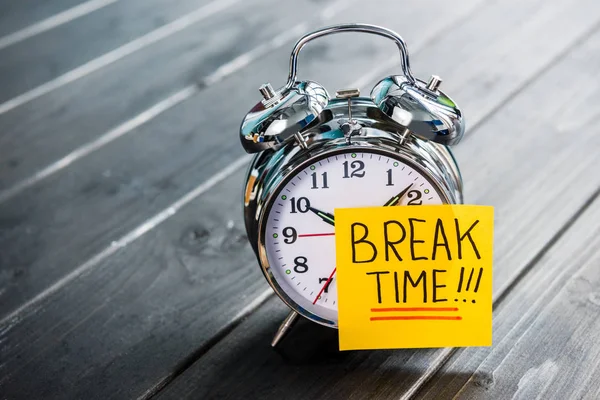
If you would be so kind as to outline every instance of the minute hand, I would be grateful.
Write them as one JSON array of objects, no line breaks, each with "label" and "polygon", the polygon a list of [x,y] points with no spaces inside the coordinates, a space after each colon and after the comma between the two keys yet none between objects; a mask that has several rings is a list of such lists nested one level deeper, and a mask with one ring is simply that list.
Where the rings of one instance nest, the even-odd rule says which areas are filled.
[{"label": "minute hand", "polygon": [[384,205],[385,206],[395,206],[409,190],[412,186],[413,185],[412,183],[404,189],[399,193],[387,201]]},{"label": "minute hand", "polygon": [[[317,215],[325,222],[333,226],[335,226],[334,214],[324,212],[313,207],[309,207],[309,210]],[[392,206],[396,205],[405,194],[409,191],[413,184],[410,184],[404,189],[385,203],[384,206]]]},{"label": "minute hand", "polygon": [[[335,225],[334,216],[331,214],[323,212],[312,207],[309,207],[309,209],[320,217],[326,222],[332,225]],[[411,188],[413,184],[412,183],[395,196],[388,200],[384,206],[392,206],[396,205],[399,201],[406,193]],[[312,304],[316,304],[325,288],[331,283],[331,281],[336,273],[337,267],[334,269],[314,300]]]},{"label": "minute hand", "polygon": [[324,212],[313,207],[308,207],[310,208],[308,209],[317,215],[325,222],[333,226],[335,226],[334,215],[329,213]]}]

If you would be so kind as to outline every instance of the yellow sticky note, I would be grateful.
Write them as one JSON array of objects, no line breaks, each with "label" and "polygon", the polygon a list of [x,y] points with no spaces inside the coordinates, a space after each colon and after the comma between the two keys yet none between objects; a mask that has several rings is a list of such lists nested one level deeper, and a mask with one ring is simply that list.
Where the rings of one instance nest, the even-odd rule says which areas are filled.
[{"label": "yellow sticky note", "polygon": [[362,349],[488,346],[492,344],[492,278],[493,208],[489,206],[459,205],[424,205],[343,209],[335,209],[336,262],[337,272],[339,342],[340,350]]}]

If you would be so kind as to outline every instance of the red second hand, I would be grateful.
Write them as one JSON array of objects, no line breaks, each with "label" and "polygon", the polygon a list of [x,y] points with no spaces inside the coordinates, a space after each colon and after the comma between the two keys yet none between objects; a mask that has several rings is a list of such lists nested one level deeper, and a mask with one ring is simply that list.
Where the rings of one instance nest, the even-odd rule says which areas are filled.
[{"label": "red second hand", "polygon": [[333,236],[336,234],[334,233],[315,233],[311,234],[299,234],[298,237],[312,237],[329,236]]},{"label": "red second hand", "polygon": [[[336,273],[337,267],[335,267],[325,284],[321,289],[313,302],[313,306],[316,303],[323,292],[332,279],[335,273]],[[399,201],[412,185],[412,184],[405,188],[397,197],[399,198],[394,197],[390,200],[395,200],[394,204],[397,204]],[[335,235],[335,233],[331,234],[311,234],[299,235],[299,237],[306,236],[304,237],[313,236],[324,236]],[[392,204],[387,204],[391,202],[389,201],[383,206],[391,206]]]},{"label": "red second hand", "polygon": [[330,275],[328,279],[321,289],[313,302],[313,305],[316,304],[316,303],[323,292],[327,286],[331,281],[332,280],[337,268],[336,266]]}]

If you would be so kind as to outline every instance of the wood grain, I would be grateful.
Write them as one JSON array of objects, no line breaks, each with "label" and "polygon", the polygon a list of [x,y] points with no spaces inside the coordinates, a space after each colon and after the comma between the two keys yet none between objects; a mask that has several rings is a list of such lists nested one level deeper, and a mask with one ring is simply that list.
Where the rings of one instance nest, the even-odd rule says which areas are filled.
[{"label": "wood grain", "polygon": [[[153,105],[189,85],[193,86],[204,77],[249,49],[263,43],[290,23],[294,16],[286,12],[289,6],[282,5],[271,0],[250,0],[229,8],[180,32],[119,60],[85,77],[0,115],[0,186],[0,190],[8,188],[83,145],[137,116]],[[308,12],[318,8],[315,4],[305,1],[297,5]],[[239,14],[250,15],[243,23],[239,21]],[[219,32],[216,40],[212,38],[214,32]],[[283,15],[288,17],[275,18]]]},{"label": "wood grain", "polygon": [[[81,263],[197,185],[242,152],[234,133],[239,122],[228,118],[214,122],[214,116],[222,112],[223,101],[215,102],[214,97],[223,99],[223,93],[232,93],[232,84],[228,87],[217,86],[206,92],[200,101],[179,107],[151,124],[139,128],[123,140],[117,141],[49,179],[34,188],[0,205],[0,218],[3,228],[0,240],[7,250],[0,255],[0,267],[4,272],[0,278],[0,286],[5,289],[0,296],[0,314],[4,314],[35,295]],[[179,46],[191,46],[188,53],[176,46],[169,51],[168,60],[176,60],[170,73],[161,75],[164,79],[152,78],[157,85],[166,85],[152,96],[147,95],[149,77],[165,66],[159,62],[140,69],[140,62],[148,62],[153,53],[149,52],[146,58],[123,60],[127,65],[113,80],[96,81],[107,95],[94,94],[92,103],[76,97],[65,100],[70,104],[80,103],[86,110],[76,107],[62,122],[60,117],[49,122],[46,116],[37,121],[33,114],[23,125],[36,124],[41,133],[45,126],[75,119],[79,122],[54,135],[46,135],[38,144],[46,149],[42,154],[48,156],[64,152],[63,146],[70,143],[69,138],[97,134],[106,121],[127,110],[119,110],[119,93],[128,91],[142,103],[150,103],[157,96],[185,83],[193,69],[217,67],[224,57],[233,57],[245,49],[230,50],[236,40],[250,47],[256,46],[270,31],[262,28],[256,35],[245,35],[242,27],[233,28],[223,48],[217,45],[201,46],[205,34],[222,23],[232,24],[239,14],[232,12],[224,19],[217,18],[185,33],[187,42],[178,34]],[[249,3],[248,10],[262,4],[265,9],[251,24],[261,25],[287,8],[263,0]],[[18,149],[5,149],[18,158],[21,152],[24,160],[35,163],[45,156],[31,157],[29,151],[41,151],[34,145],[25,147],[19,138]],[[250,108],[246,99],[237,99],[237,116],[245,113]],[[231,132],[232,136],[212,135],[206,129],[216,132]],[[280,27],[291,21],[282,17],[274,27]],[[150,170],[156,173],[151,182],[146,176]],[[210,57],[211,52],[218,52],[220,61]],[[217,152],[227,145],[222,155]],[[215,139],[219,147],[211,146]],[[245,79],[239,75],[237,82]],[[20,283],[22,278],[30,283]],[[83,125],[94,127],[86,130]],[[188,155],[183,159],[182,150]]]},{"label": "wood grain", "polygon": [[201,354],[205,345],[240,321],[240,310],[268,288],[250,250],[243,227],[239,197],[242,178],[240,173],[219,185],[166,222],[73,282],[66,288],[36,305],[29,318],[2,325],[2,364],[0,368],[0,392],[9,393],[16,398],[42,397],[47,398],[128,398],[137,397],[187,364],[186,359],[196,352]]},{"label": "wood grain", "polygon": [[0,37],[4,36],[33,24],[84,2],[86,0],[62,0],[56,1],[34,0],[20,0],[18,1],[8,1],[0,3]]},{"label": "wood grain", "polygon": [[[2,356],[0,392],[20,397],[131,397],[155,392],[198,359],[202,359],[164,392],[165,397],[216,395],[256,397],[313,395],[317,397],[346,397],[398,396],[412,391],[431,365],[438,365],[439,351],[405,351],[337,353],[335,332],[304,323],[286,340],[281,356],[268,350],[269,337],[287,310],[275,299],[234,329],[257,303],[251,300],[268,293],[244,237],[239,216],[240,175],[221,184],[151,232],[2,325],[0,335]],[[585,126],[599,110],[589,106],[597,87],[586,85],[597,70],[597,59],[585,68],[589,54],[581,51],[553,66],[597,20],[588,1],[567,6],[507,3],[486,5],[454,28],[429,33],[420,44],[436,36],[436,49],[451,48],[482,56],[478,61],[487,67],[476,73],[462,66],[449,74],[444,70],[460,63],[461,54],[436,60],[431,42],[414,56],[436,61],[447,83],[458,80],[480,95],[482,107],[472,99],[477,129],[458,151],[471,201],[498,206],[500,243],[498,250],[496,288],[517,277],[598,187],[598,177],[593,176],[597,142]],[[253,102],[246,93],[253,93],[257,82],[285,74],[287,54],[267,57],[237,75],[166,114],[134,135],[77,164],[58,178],[9,203],[2,218],[5,224],[3,248],[14,248],[6,265],[39,265],[14,278],[11,296],[27,298],[105,246],[135,224],[238,156],[237,144],[224,132],[235,132],[237,122],[213,119],[223,109],[222,94],[241,93],[228,110],[242,116]],[[339,85],[361,73],[361,68],[387,62],[385,47],[365,48],[369,57],[357,60],[351,75],[334,68],[346,49],[314,45],[313,54],[303,53],[301,76],[322,76]],[[358,15],[345,14],[338,18],[379,17],[378,23],[415,35],[423,28],[418,15],[429,15],[415,4],[413,17],[356,8]],[[513,28],[520,33],[517,51],[512,59],[507,34]],[[559,42],[547,52],[528,55],[554,37]],[[78,196],[83,183],[97,183],[88,190],[89,205]],[[491,74],[504,84],[486,89],[484,77]],[[576,135],[588,141],[582,149],[567,139]],[[473,37],[474,28],[487,25],[489,34]],[[451,40],[455,37],[469,38],[464,49]],[[551,117],[561,120],[558,127],[545,121]],[[535,75],[549,66],[555,67],[539,78]],[[564,102],[576,98],[584,108]],[[566,29],[563,19],[578,21]],[[198,137],[197,132],[217,132],[212,135]],[[439,27],[450,12],[440,14]],[[503,51],[486,50],[493,43]],[[521,66],[518,59],[525,53],[528,57]],[[468,15],[469,5],[459,11]]]},{"label": "wood grain", "polygon": [[[27,299],[34,296],[152,215],[158,212],[240,156],[242,151],[237,138],[239,118],[214,118],[226,109],[232,115],[243,116],[252,106],[254,100],[231,93],[256,93],[257,83],[277,77],[283,81],[287,73],[288,53],[293,44],[290,40],[287,49],[268,55],[252,66],[252,81],[245,73],[236,74],[204,90],[197,96],[165,113],[155,120],[105,147],[20,195],[1,205],[0,218],[10,227],[0,239],[0,246],[10,250],[1,255],[1,265],[8,270],[3,276],[0,310],[4,315]],[[304,76],[319,76],[339,87],[368,70],[377,56],[384,60],[391,52],[396,55],[393,44],[363,35],[354,40],[356,44],[373,44],[367,49],[373,57],[356,60],[354,70],[340,73],[339,60],[344,54],[344,47],[331,48],[336,57],[319,58],[332,44],[315,44],[302,53],[300,74]],[[344,21],[350,16],[373,22],[381,21],[380,10],[370,17],[358,9],[335,17],[335,21]],[[426,13],[430,3],[420,3],[411,9],[415,16]],[[404,28],[417,32],[420,25],[416,22]],[[465,2],[461,12],[468,12],[474,3]],[[448,3],[443,8],[460,10]],[[447,20],[447,15],[440,15],[440,22]],[[283,12],[274,6],[272,12]]]},{"label": "wood grain", "polygon": [[[596,33],[582,44],[578,44],[571,52],[478,126],[456,152],[463,170],[468,203],[489,204],[496,206],[495,259],[494,287],[496,299],[503,294],[537,261],[537,257],[600,188],[600,179],[595,172],[600,139],[592,132],[583,135],[582,127],[600,111],[594,99],[598,89],[598,83],[585,84],[597,71],[600,61],[598,49],[600,35]],[[202,397],[210,398],[219,397],[235,398],[245,393],[259,394],[261,398],[274,398],[286,394],[287,398],[401,398],[413,395],[432,373],[441,367],[447,356],[445,350],[409,350],[337,353],[335,337],[318,327],[308,328],[282,345],[281,353],[291,352],[297,356],[279,356],[267,350],[269,330],[275,320],[286,313],[274,298],[220,342],[162,393],[167,398]],[[572,137],[585,137],[586,147]],[[520,302],[521,310],[527,307],[527,303]],[[442,398],[439,393],[433,392],[432,397]],[[577,70],[577,77],[567,72]],[[459,374],[455,379],[469,379]]]},{"label": "wood grain", "polygon": [[[64,288],[46,297],[3,325],[1,339],[4,343],[2,373],[5,378],[0,384],[2,391],[21,396],[43,393],[47,398],[60,397],[128,397],[151,393],[180,372],[240,321],[244,306],[251,310],[258,305],[252,299],[269,293],[242,231],[239,192],[242,184],[241,171],[238,175],[214,188],[210,193],[195,201],[167,222],[71,282]],[[148,164],[159,170],[165,167],[164,158],[184,159],[183,167],[198,171],[218,168],[239,155],[237,140],[221,135],[198,136],[196,132],[210,128],[213,132],[231,132],[234,138],[239,121],[231,119],[215,120],[210,113],[217,113],[224,105],[214,102],[212,94],[237,92],[235,88],[246,88],[247,93],[254,92],[257,83],[248,84],[246,76],[238,76],[204,91],[202,95],[159,119],[150,131],[127,147],[122,142],[101,155],[113,173],[111,154],[118,151],[124,165],[134,162],[139,154]],[[282,81],[287,69],[287,49],[284,54],[269,56],[252,67],[255,78],[274,76],[270,65],[278,65]],[[339,66],[339,59],[314,60],[309,48],[303,55],[301,74],[309,75],[328,65]],[[114,226],[127,222],[126,214],[112,215],[120,209],[115,205],[104,214],[91,216],[97,221],[112,219]],[[371,16],[358,8],[337,18],[378,18],[381,11],[375,9]],[[233,113],[243,115],[251,105],[246,98],[235,98]],[[190,187],[207,175],[183,175],[180,182]],[[383,57],[394,47],[384,42],[388,47],[377,44],[371,51]],[[355,70],[341,76],[332,67],[329,75],[347,81],[355,77]],[[172,141],[177,142],[177,149],[188,149],[185,158],[173,151]],[[364,59],[356,63],[366,70],[373,60]],[[137,206],[139,216],[147,216],[149,209]],[[466,14],[475,3],[465,3],[461,11]],[[426,5],[414,7],[415,13],[426,13]],[[173,185],[164,196],[174,196],[178,189]],[[188,141],[175,140],[176,134],[186,136]],[[90,245],[90,237],[79,242],[83,246]],[[52,270],[40,263],[40,270],[48,273]],[[69,211],[85,219],[85,212]],[[92,169],[79,172],[86,174],[98,167],[87,163]],[[312,51],[318,54],[325,49],[315,46]],[[414,18],[413,31],[417,30],[419,23]],[[71,236],[69,241],[80,241],[79,237]],[[207,116],[198,114],[197,109],[203,109]],[[449,19],[447,14],[439,17],[440,21]],[[205,149],[199,158],[198,148]],[[107,199],[102,196],[96,205]]]},{"label": "wood grain", "polygon": [[495,311],[494,320],[495,331],[493,347],[463,349],[456,354],[420,393],[420,398],[506,398],[528,399],[532,398],[589,399],[597,398],[600,381],[600,322],[597,317],[600,305],[600,242],[599,238],[600,202],[596,193],[595,199],[582,214],[532,268],[531,272],[514,286],[510,294]]},{"label": "wood grain", "polygon": [[119,1],[44,33],[4,49],[0,51],[0,84],[2,88],[0,95],[0,103],[57,77],[132,40],[172,21],[183,15],[200,7],[209,2],[209,0],[188,0],[182,1],[154,0],[130,0],[128,1]]}]

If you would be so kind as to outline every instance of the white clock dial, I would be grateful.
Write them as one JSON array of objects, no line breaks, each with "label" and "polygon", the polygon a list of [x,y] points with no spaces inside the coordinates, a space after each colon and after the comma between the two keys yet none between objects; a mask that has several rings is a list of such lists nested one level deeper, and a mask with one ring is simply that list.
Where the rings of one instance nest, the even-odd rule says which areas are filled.
[{"label": "white clock dial", "polygon": [[335,264],[334,209],[371,206],[437,204],[445,203],[436,185],[419,170],[400,158],[396,158],[387,153],[364,149],[349,151],[332,153],[314,161],[287,178],[273,195],[263,226],[264,232],[264,250],[273,279],[287,299],[320,319],[333,322],[337,326],[337,287],[335,275]]}]

